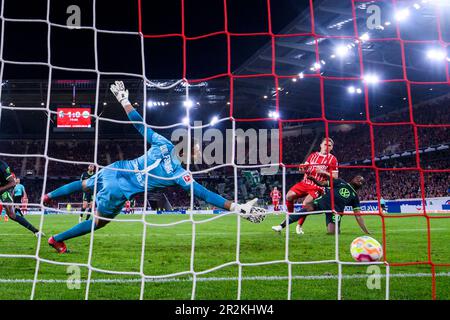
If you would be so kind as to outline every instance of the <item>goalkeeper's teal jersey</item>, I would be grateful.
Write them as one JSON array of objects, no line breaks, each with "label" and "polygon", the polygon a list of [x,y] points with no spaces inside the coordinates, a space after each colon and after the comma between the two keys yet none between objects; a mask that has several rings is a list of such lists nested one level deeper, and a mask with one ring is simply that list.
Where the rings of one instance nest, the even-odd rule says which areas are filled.
[{"label": "goalkeeper's teal jersey", "polygon": [[[119,171],[118,175],[120,187],[129,199],[135,194],[145,192],[146,177],[147,175],[147,191],[174,185],[179,185],[185,189],[192,180],[190,174],[183,168],[175,152],[175,147],[169,140],[155,132],[151,128],[146,128],[148,142],[151,146],[145,154],[138,158],[132,160],[120,161],[120,168],[133,171],[134,172]],[[137,111],[132,111],[128,115],[131,121],[142,121],[142,118]],[[139,132],[144,136],[144,125],[135,125]]]}]

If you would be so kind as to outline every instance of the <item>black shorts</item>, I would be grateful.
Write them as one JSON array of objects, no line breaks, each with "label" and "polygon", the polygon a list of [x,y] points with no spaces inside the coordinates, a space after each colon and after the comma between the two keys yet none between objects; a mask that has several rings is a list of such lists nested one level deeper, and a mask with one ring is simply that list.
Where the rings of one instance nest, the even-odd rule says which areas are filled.
[{"label": "black shorts", "polygon": [[85,201],[89,203],[92,202],[93,202],[93,194],[89,193],[83,193],[83,202]]},{"label": "black shorts", "polygon": [[22,196],[14,196],[14,203],[21,204],[22,198]]},{"label": "black shorts", "polygon": [[0,195],[0,202],[3,203],[12,203],[14,202],[12,194],[12,189],[5,191]]},{"label": "black shorts", "polygon": [[[331,197],[329,192],[327,193],[326,193],[322,196],[314,200],[313,204],[314,206],[314,210],[317,211],[331,211]],[[342,217],[341,215],[337,215],[337,217],[334,213],[330,212],[325,212],[325,218],[327,227],[329,223],[335,223],[336,218],[337,219],[339,224]],[[345,206],[335,201],[335,211],[340,212],[344,211]]]},{"label": "black shorts", "polygon": [[326,226],[327,226],[331,223],[335,224],[336,220],[338,221],[338,225],[340,226],[342,218],[342,215],[337,214],[337,215],[334,214],[330,212],[328,212],[324,215],[326,215]]}]

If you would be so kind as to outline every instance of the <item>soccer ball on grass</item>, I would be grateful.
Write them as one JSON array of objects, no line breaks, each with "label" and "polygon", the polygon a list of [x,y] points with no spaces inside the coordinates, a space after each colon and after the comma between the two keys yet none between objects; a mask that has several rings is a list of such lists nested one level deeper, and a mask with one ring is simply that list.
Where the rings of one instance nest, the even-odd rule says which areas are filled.
[{"label": "soccer ball on grass", "polygon": [[371,237],[367,236],[362,236],[353,240],[350,247],[350,251],[352,256],[356,261],[363,262],[372,262],[381,260],[383,256],[383,250],[381,245],[378,241]]}]

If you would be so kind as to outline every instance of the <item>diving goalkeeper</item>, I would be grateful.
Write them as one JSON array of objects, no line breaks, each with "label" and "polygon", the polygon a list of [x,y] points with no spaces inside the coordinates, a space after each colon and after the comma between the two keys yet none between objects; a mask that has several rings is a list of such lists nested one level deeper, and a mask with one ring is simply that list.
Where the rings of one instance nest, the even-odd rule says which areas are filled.
[{"label": "diving goalkeeper", "polygon": [[[89,179],[76,181],[63,186],[45,195],[43,201],[44,205],[50,204],[52,200],[61,197],[77,192],[82,192],[94,193],[94,186],[97,185],[97,193],[95,198],[97,210],[95,219],[81,222],[65,232],[52,236],[48,241],[49,245],[56,249],[60,254],[68,251],[64,241],[90,233],[94,222],[94,230],[100,229],[111,221],[98,218],[103,217],[111,219],[120,213],[126,201],[144,192],[175,185],[178,185],[189,193],[193,184],[194,196],[200,198],[216,207],[243,214],[245,219],[258,224],[266,217],[262,214],[253,214],[257,212],[262,213],[264,209],[254,208],[257,198],[243,204],[234,203],[207,189],[195,181],[190,173],[181,167],[181,163],[176,154],[175,147],[169,140],[143,125],[143,117],[133,108],[128,99],[129,94],[122,81],[117,81],[109,88],[121,104],[129,119],[142,136],[147,136],[147,142],[152,145],[143,156],[132,160],[117,161],[102,169]],[[199,156],[201,148],[197,145],[193,145],[191,153],[193,157]]]}]

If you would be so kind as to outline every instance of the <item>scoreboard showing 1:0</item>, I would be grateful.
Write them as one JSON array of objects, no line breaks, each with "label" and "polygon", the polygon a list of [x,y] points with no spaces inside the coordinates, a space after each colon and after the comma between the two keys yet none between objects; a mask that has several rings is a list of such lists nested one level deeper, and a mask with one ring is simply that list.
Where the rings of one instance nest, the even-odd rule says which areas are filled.
[{"label": "scoreboard showing 1:0", "polygon": [[91,128],[91,108],[57,108],[57,128]]}]

